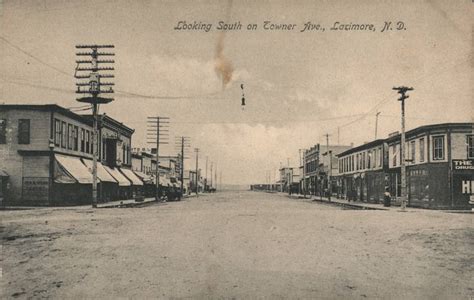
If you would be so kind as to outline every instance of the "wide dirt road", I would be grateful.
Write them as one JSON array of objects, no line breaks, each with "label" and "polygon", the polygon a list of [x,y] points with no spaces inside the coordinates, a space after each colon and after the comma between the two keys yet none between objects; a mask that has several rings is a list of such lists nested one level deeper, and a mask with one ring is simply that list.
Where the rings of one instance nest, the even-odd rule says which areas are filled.
[{"label": "wide dirt road", "polygon": [[383,298],[468,299],[474,295],[473,277],[474,273],[474,234],[473,215],[426,211],[401,213],[401,212],[346,210],[307,201],[290,199],[282,195],[253,192],[224,192],[178,202],[139,208],[94,210],[86,208],[62,209],[46,209],[0,212],[2,220],[2,259],[1,298],[141,298],[181,298],[198,299],[221,298],[305,298]]}]

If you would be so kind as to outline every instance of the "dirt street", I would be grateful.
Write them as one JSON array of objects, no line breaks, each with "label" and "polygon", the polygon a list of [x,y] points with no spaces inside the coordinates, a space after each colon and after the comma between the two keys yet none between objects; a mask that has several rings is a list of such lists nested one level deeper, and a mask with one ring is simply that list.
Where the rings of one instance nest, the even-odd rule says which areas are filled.
[{"label": "dirt street", "polygon": [[88,208],[53,208],[17,211],[0,211],[2,235],[2,242],[0,298],[91,298],[104,299],[127,298],[174,298],[207,299],[223,298],[312,299],[366,298],[467,299],[474,296],[474,216],[470,214],[459,214],[423,210],[412,212],[345,210],[323,204],[287,198],[283,195],[254,192],[223,192],[183,201],[139,208],[92,209]]}]

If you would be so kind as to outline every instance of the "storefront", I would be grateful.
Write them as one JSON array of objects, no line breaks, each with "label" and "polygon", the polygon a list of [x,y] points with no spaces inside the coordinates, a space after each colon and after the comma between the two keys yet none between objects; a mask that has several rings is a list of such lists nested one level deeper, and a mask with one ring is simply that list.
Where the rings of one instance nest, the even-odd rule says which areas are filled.
[{"label": "storefront", "polygon": [[[54,169],[54,176],[52,184],[52,188],[51,205],[67,205],[90,204],[92,200],[92,175],[87,168],[82,162],[80,158],[71,156],[67,156],[59,154],[55,154]],[[41,201],[43,197],[48,197],[47,192],[49,183],[49,179],[33,178],[24,178],[23,185],[23,197],[24,199]]]},{"label": "storefront", "polygon": [[6,172],[0,169],[0,206],[4,206],[6,201],[7,195],[8,180],[9,176]]},{"label": "storefront", "polygon": [[118,184],[118,188],[117,197],[120,200],[131,199],[133,193],[131,181],[128,180],[120,171],[118,167],[112,168],[105,165],[103,165],[106,171],[116,180]]},{"label": "storefront", "polygon": [[132,191],[132,198],[140,197],[143,196],[143,183],[140,179],[140,178],[136,176],[132,170],[124,168],[120,168],[120,170],[127,179],[132,183],[131,187]]},{"label": "storefront", "polygon": [[[118,197],[118,183],[107,171],[102,163],[97,162],[97,167],[98,189],[98,202],[106,202],[116,200]],[[86,166],[91,174],[92,174],[93,165],[93,161],[88,159],[81,159]]]},{"label": "storefront", "polygon": [[453,160],[452,163],[453,194],[453,199],[452,203],[453,207],[465,208],[469,208],[474,207],[474,159],[467,159],[465,160]]}]

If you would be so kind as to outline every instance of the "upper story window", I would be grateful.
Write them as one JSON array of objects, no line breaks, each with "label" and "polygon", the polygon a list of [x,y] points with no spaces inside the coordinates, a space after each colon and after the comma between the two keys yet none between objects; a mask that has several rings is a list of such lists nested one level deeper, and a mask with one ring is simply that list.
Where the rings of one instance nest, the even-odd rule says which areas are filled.
[{"label": "upper story window", "polygon": [[66,148],[67,144],[67,127],[65,122],[62,122],[61,129],[61,147]]},{"label": "upper story window", "polygon": [[0,144],[6,144],[6,119],[0,119]]},{"label": "upper story window", "polygon": [[67,148],[72,150],[73,148],[74,139],[73,134],[73,125],[69,124],[68,125],[68,144]]},{"label": "upper story window", "polygon": [[434,136],[433,139],[433,159],[436,160],[444,160],[444,136]]},{"label": "upper story window", "polygon": [[81,152],[85,152],[85,129],[81,128],[80,135],[80,150]]},{"label": "upper story window", "polygon": [[370,169],[371,167],[371,161],[372,151],[369,150],[367,154],[367,168]]},{"label": "upper story window", "polygon": [[470,159],[474,159],[474,135],[467,135],[467,157]]},{"label": "upper story window", "polygon": [[74,126],[73,133],[73,141],[74,139],[73,146],[73,150],[76,151],[78,150],[79,131],[79,130],[78,126]]},{"label": "upper story window", "polygon": [[30,144],[30,120],[28,119],[19,119],[18,128],[18,144]]},{"label": "upper story window", "polygon": [[411,154],[410,158],[412,163],[415,163],[415,152],[416,148],[415,145],[415,141],[411,141],[410,144],[410,154]]},{"label": "upper story window", "polygon": [[60,146],[61,144],[61,136],[62,138],[61,131],[61,124],[60,120],[56,119],[55,120],[55,125],[54,129],[55,131],[54,138],[54,142],[56,146]]},{"label": "upper story window", "polygon": [[425,143],[424,138],[420,138],[419,143],[419,160],[420,162],[424,162],[425,148]]},{"label": "upper story window", "polygon": [[89,153],[90,147],[90,132],[88,131],[86,131],[85,138],[85,152],[88,153]]},{"label": "upper story window", "polygon": [[394,167],[397,166],[397,155],[396,151],[397,151],[396,145],[393,145],[392,148],[392,154],[393,158],[392,163]]}]

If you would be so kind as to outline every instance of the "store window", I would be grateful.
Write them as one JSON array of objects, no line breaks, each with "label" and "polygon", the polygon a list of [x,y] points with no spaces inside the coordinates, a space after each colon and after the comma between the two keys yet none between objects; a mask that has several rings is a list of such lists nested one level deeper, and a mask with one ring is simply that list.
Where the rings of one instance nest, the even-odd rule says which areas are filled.
[{"label": "store window", "polygon": [[30,120],[28,119],[19,119],[18,128],[18,144],[30,144]]},{"label": "store window", "polygon": [[6,119],[0,119],[0,144],[6,144]]}]

